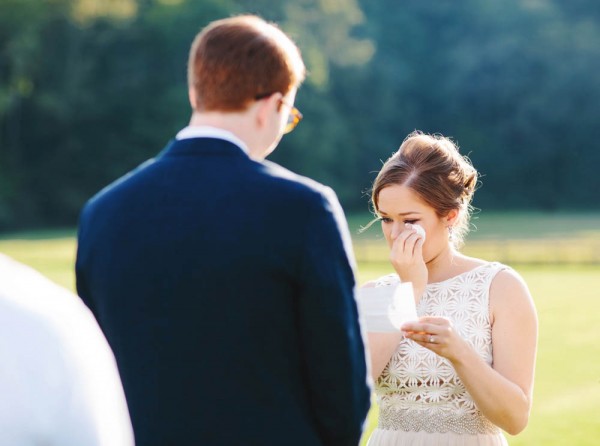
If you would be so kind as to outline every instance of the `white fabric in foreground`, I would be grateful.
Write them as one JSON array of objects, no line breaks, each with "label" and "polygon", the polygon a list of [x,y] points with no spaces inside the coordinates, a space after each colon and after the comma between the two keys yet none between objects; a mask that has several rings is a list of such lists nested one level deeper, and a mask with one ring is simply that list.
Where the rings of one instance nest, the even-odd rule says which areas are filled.
[{"label": "white fabric in foreground", "polygon": [[0,370],[0,445],[35,446],[134,446],[133,434],[125,399],[114,357],[93,315],[77,296],[54,284],[35,271],[0,254],[0,356],[2,363]]},{"label": "white fabric in foreground", "polygon": [[366,327],[366,332],[380,332],[387,333],[399,331],[400,327],[404,322],[418,320],[412,285],[411,283],[399,283],[394,287],[369,287],[361,288],[358,293],[359,310]]}]

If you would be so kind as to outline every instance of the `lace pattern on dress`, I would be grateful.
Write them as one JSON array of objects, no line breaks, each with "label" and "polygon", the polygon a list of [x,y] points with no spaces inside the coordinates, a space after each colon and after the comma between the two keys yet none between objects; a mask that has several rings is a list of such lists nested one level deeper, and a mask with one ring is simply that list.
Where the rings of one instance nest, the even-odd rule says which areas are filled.
[{"label": "lace pattern on dress", "polygon": [[[500,432],[499,428],[485,418],[477,408],[449,361],[408,339],[403,339],[376,383],[376,393],[380,410],[379,419],[379,429],[435,432],[440,433],[451,432],[461,434],[490,434]],[[481,357],[491,366],[492,360],[491,327],[489,315],[489,290],[492,280],[497,273],[508,267],[495,262],[481,265],[472,270],[442,282],[427,285],[425,292],[417,306],[418,316],[443,316],[450,319],[458,333],[471,344]],[[393,286],[399,282],[398,275],[392,274],[376,280],[375,286]]]}]

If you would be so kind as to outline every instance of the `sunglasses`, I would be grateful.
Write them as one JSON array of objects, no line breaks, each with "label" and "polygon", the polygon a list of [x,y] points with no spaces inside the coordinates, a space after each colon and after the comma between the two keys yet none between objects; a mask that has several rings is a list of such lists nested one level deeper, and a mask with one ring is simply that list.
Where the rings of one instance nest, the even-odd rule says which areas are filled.
[{"label": "sunglasses", "polygon": [[[295,107],[281,99],[279,101],[279,105],[284,105],[290,108],[290,111],[288,116],[288,120],[284,129],[284,134],[291,133],[289,132],[293,131],[302,119],[303,117],[302,113]],[[272,93],[268,94],[264,94],[256,96],[255,100],[260,100],[272,95]]]},{"label": "sunglasses", "polygon": [[288,116],[288,120],[284,129],[284,134],[289,133],[294,130],[303,117],[302,113],[295,107],[280,99],[279,102],[281,104],[290,107],[290,112]]}]

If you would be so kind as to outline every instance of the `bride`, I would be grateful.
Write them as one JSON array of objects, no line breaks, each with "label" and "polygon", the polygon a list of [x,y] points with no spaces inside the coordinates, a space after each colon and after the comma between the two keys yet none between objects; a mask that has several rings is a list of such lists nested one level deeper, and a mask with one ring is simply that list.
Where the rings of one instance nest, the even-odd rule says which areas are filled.
[{"label": "bride", "polygon": [[372,201],[390,250],[390,259],[396,273],[369,283],[365,287],[388,287],[391,293],[399,282],[412,282],[419,319],[404,324],[401,331],[394,333],[368,333],[371,365],[380,410],[378,426],[368,441],[368,446],[431,445],[493,446],[507,444],[501,430],[516,436],[527,424],[531,406],[537,339],[537,318],[533,302],[525,283],[515,271],[502,264],[469,257],[460,253],[458,248],[468,228],[470,205],[477,181],[477,173],[466,157],[461,156],[451,139],[414,132],[408,136],[399,149],[384,165],[376,178],[372,192]]}]

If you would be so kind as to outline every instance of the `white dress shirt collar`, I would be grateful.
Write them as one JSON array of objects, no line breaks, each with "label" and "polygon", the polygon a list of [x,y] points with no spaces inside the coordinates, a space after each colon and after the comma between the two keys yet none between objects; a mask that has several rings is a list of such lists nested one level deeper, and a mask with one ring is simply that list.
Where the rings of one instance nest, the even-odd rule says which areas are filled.
[{"label": "white dress shirt collar", "polygon": [[244,151],[245,153],[249,155],[249,149],[243,141],[231,132],[220,128],[209,126],[188,126],[177,133],[176,138],[178,140],[197,138],[214,138],[228,141],[234,144]]}]

